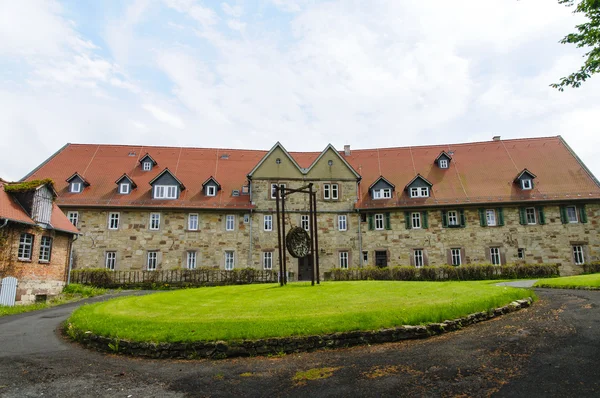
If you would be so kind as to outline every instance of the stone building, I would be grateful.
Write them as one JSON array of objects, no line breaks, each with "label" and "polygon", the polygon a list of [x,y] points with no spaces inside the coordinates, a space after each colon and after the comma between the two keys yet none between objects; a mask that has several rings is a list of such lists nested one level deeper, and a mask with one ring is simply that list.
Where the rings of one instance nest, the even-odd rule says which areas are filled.
[{"label": "stone building", "polygon": [[[462,264],[473,263],[560,263],[563,275],[580,272],[582,263],[599,259],[600,184],[560,136],[483,142],[412,147],[352,150],[347,145],[342,152],[329,145],[322,152],[288,152],[279,142],[269,151],[222,149],[68,144],[28,175],[25,179],[52,178],[56,183],[59,206],[83,235],[74,244],[76,267],[124,270],[147,270],[202,267],[278,269],[274,185],[297,188],[311,181],[317,191],[319,244],[321,272],[337,267]],[[308,198],[293,194],[286,203],[286,223],[308,228]],[[311,277],[302,271],[308,261],[288,258],[288,266],[300,280]]]},{"label": "stone building", "polygon": [[10,276],[18,278],[18,284],[16,301],[25,304],[60,293],[67,280],[70,251],[74,237],[80,232],[69,221],[54,202],[56,194],[50,181],[33,181],[25,183],[9,183],[0,179],[0,278]]}]

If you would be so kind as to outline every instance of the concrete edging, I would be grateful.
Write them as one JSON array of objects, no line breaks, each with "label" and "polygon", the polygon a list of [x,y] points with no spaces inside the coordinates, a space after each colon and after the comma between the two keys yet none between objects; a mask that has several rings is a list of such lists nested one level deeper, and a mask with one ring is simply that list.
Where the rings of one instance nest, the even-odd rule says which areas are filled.
[{"label": "concrete edging", "polygon": [[64,333],[85,346],[103,352],[116,353],[139,357],[174,359],[189,359],[208,358],[219,359],[235,357],[288,354],[300,352],[306,352],[324,348],[339,348],[360,345],[393,342],[411,339],[420,339],[452,331],[528,307],[534,302],[530,298],[514,301],[507,305],[487,312],[479,312],[460,318],[439,323],[431,323],[424,326],[412,326],[408,325],[372,331],[353,331],[319,335],[224,342],[226,341],[179,343],[165,343],[133,342],[121,339],[98,336],[90,332],[83,332],[74,330],[69,326],[63,329]]}]

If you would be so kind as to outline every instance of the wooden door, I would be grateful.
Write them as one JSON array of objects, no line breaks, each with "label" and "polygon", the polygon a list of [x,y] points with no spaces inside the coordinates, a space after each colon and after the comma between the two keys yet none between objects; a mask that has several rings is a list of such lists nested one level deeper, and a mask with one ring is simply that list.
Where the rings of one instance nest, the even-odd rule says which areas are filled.
[{"label": "wooden door", "polygon": [[311,281],[312,277],[313,268],[312,259],[310,255],[298,259],[298,276],[297,281]]}]

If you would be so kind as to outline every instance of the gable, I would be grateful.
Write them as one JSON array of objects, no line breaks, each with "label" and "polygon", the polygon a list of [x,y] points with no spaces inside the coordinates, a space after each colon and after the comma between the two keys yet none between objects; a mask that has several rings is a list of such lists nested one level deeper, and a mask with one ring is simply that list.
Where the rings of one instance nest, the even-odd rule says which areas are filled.
[{"label": "gable", "polygon": [[306,173],[306,176],[310,179],[322,179],[341,180],[345,179],[356,180],[360,178],[356,172],[352,168],[330,144],[315,161],[310,167]]},{"label": "gable", "polygon": [[154,179],[151,183],[152,186],[159,185],[175,185],[179,187],[179,181],[173,176],[170,173],[166,172]]},{"label": "gable", "polygon": [[373,183],[369,189],[374,190],[387,189],[391,189],[392,191],[396,188],[386,180],[382,178],[379,178],[374,184]]},{"label": "gable", "polygon": [[411,188],[417,188],[432,187],[433,183],[432,185],[430,182],[420,175],[417,175],[413,180],[406,185],[405,189],[408,190]]},{"label": "gable", "polygon": [[[302,178],[303,174],[299,167],[283,147],[278,143],[259,163],[249,175],[253,179],[287,179]],[[277,159],[279,159],[280,163],[277,163]]]}]

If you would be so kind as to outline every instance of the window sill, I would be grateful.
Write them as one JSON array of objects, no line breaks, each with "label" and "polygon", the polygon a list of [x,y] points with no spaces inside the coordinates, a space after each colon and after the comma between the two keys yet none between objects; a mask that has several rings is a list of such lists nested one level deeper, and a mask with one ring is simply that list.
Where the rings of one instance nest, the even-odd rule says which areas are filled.
[{"label": "window sill", "polygon": [[31,259],[23,258],[18,258],[19,263],[20,262],[31,263],[32,261]]},{"label": "window sill", "polygon": [[186,229],[183,231],[188,232],[200,232],[200,230],[198,229]]},{"label": "window sill", "polygon": [[43,264],[48,264],[51,262],[48,260],[38,260],[38,263]]}]

